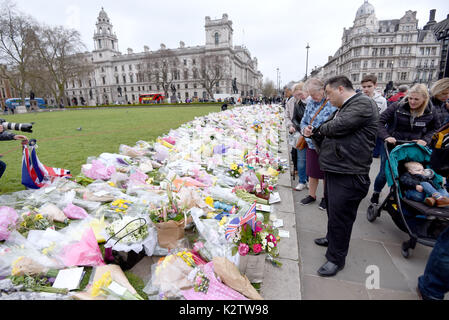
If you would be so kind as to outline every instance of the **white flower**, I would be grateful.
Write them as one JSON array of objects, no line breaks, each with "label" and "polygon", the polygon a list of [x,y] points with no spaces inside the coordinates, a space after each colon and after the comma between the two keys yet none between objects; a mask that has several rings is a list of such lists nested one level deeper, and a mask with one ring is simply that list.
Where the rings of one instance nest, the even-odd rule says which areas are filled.
[{"label": "white flower", "polygon": [[274,247],[274,244],[271,242],[269,242],[268,245],[271,249],[272,248]]}]

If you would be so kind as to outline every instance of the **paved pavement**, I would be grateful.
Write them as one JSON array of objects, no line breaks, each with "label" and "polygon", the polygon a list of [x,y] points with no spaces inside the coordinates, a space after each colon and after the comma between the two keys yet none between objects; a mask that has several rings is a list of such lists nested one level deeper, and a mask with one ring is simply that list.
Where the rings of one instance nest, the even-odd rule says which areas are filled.
[{"label": "paved pavement", "polygon": [[[370,175],[372,183],[368,195],[361,203],[356,221],[354,225],[347,259],[345,268],[332,278],[322,278],[317,275],[317,271],[322,264],[326,262],[325,253],[327,249],[314,244],[314,239],[325,236],[327,228],[327,213],[318,209],[318,205],[323,193],[321,181],[318,189],[317,196],[318,201],[308,206],[301,205],[300,201],[308,194],[307,190],[299,192],[292,189],[296,216],[296,222],[298,235],[300,262],[301,295],[303,300],[325,300],[329,299],[346,300],[414,300],[418,299],[416,292],[417,280],[419,276],[423,274],[427,260],[432,248],[418,244],[408,259],[404,258],[401,253],[401,246],[402,242],[409,239],[408,235],[398,229],[387,212],[382,212],[381,217],[371,224],[366,218],[366,212],[372,192],[374,180],[379,168],[379,159],[374,159]],[[373,274],[371,270],[366,270],[370,266],[377,266],[379,271],[379,289],[367,289],[366,284],[368,278]],[[386,196],[387,188],[382,191],[381,199]],[[293,182],[292,187],[296,185],[297,180]],[[367,284],[372,284],[370,277]],[[445,295],[448,301],[449,295]]]}]

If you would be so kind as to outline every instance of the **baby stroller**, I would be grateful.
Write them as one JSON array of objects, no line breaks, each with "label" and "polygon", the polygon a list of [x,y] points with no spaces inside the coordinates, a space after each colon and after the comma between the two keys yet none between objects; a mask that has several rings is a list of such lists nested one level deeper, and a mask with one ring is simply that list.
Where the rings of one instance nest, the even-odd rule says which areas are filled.
[{"label": "baby stroller", "polygon": [[[402,244],[401,254],[406,258],[410,257],[412,249],[416,248],[416,243],[420,243],[426,246],[433,247],[439,235],[445,228],[449,226],[449,207],[441,208],[428,206],[424,203],[414,201],[407,199],[401,191],[399,183],[399,178],[405,171],[404,163],[410,161],[414,161],[422,163],[425,168],[431,168],[430,163],[432,151],[426,147],[406,141],[398,141],[397,146],[390,150],[391,146],[385,142],[385,148],[387,157],[385,173],[390,191],[388,195],[380,205],[372,204],[367,208],[367,217],[368,221],[373,222],[380,216],[382,210],[387,211],[398,228],[409,235],[410,239]],[[439,182],[443,182],[441,176],[438,176]]]}]

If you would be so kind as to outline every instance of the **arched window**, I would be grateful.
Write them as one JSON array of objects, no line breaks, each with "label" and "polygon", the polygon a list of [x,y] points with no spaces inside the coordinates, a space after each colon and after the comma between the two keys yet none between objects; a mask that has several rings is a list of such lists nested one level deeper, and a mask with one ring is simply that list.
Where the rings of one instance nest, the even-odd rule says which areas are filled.
[{"label": "arched window", "polygon": [[219,33],[217,33],[219,32],[215,33],[214,37],[215,35],[215,45],[218,45],[219,43]]}]

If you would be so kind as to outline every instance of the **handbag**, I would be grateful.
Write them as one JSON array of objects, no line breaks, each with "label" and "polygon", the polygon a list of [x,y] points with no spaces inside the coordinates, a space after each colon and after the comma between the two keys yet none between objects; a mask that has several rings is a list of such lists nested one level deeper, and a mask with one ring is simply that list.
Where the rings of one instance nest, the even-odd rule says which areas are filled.
[{"label": "handbag", "polygon": [[[302,135],[301,135],[297,142],[296,149],[301,150],[302,150],[307,147],[307,143],[304,136]],[[328,102],[327,98],[312,118],[310,122],[310,124],[312,124],[316,117],[317,117],[324,107]]]}]

